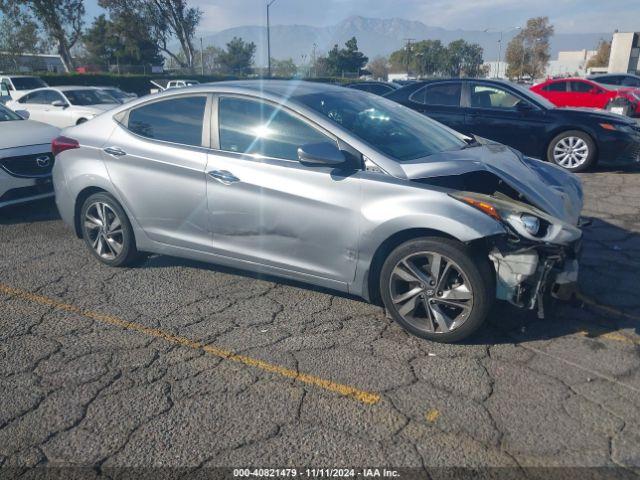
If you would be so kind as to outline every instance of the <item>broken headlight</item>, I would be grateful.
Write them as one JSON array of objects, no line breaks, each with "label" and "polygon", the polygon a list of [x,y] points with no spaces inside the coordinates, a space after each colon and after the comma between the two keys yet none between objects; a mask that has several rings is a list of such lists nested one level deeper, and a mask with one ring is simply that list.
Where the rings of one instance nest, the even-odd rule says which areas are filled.
[{"label": "broken headlight", "polygon": [[551,216],[533,206],[506,198],[499,198],[473,192],[454,192],[451,196],[479,210],[505,225],[509,231],[529,240],[564,244],[572,242],[581,236],[580,229],[561,220]]}]

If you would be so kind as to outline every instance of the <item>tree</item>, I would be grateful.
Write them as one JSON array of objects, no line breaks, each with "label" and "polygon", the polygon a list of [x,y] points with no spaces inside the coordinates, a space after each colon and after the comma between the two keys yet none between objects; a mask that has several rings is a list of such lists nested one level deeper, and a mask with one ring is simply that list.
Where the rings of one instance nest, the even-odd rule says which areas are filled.
[{"label": "tree", "polygon": [[520,78],[526,75],[533,79],[538,78],[543,75],[550,58],[549,50],[550,46],[550,39],[554,32],[554,27],[550,25],[548,17],[536,17],[528,20],[525,28],[509,42],[506,51],[506,60],[508,64],[507,71],[507,76],[511,79],[516,77]]},{"label": "tree", "polygon": [[354,36],[345,43],[345,48],[340,49],[337,43],[330,51],[326,58],[326,66],[328,75],[344,75],[344,73],[355,73],[359,75],[361,69],[366,65],[368,58],[363,53],[358,50],[357,39]]},{"label": "tree", "polygon": [[[221,66],[219,60],[221,53],[222,55],[223,50],[217,47],[213,46],[207,46],[203,51],[196,56],[196,70],[204,70],[204,72],[207,73],[215,72],[221,70]],[[204,63],[204,69],[202,67],[202,63]]]},{"label": "tree", "polygon": [[367,64],[366,68],[370,71],[374,79],[384,80],[385,81],[387,80],[389,68],[388,67],[388,58],[381,56],[377,56]]},{"label": "tree", "polygon": [[226,51],[223,51],[218,57],[218,61],[222,70],[226,73],[235,74],[237,75],[250,73],[256,49],[256,45],[252,42],[247,43],[242,38],[234,37],[231,41],[226,44]]},{"label": "tree", "polygon": [[0,52],[2,52],[2,63],[0,69],[13,70],[18,70],[18,64],[17,60],[20,55],[27,53],[38,53],[46,50],[46,45],[38,35],[38,26],[28,13],[21,9],[15,4],[6,6],[7,9],[0,20]]},{"label": "tree", "polygon": [[442,75],[453,76],[467,76],[476,77],[484,74],[483,63],[483,49],[477,44],[471,44],[461,39],[451,42],[448,46],[444,46],[439,40],[424,40],[414,43],[392,53],[390,59],[392,69],[412,72],[421,77]]},{"label": "tree", "polygon": [[85,33],[82,38],[86,56],[85,61],[90,64],[110,65],[114,64],[161,65],[164,60],[146,25],[139,25],[134,22],[131,17],[114,14],[109,20],[103,15],[96,17],[92,25]]},{"label": "tree", "polygon": [[[194,69],[196,50],[193,43],[196,28],[202,18],[202,11],[196,7],[190,7],[186,0],[99,0],[99,5],[106,9],[112,14],[130,18],[135,24],[147,27],[158,48],[174,59],[184,68]],[[170,44],[175,38],[180,46],[181,57],[170,49]]]},{"label": "tree", "polygon": [[599,43],[596,54],[590,58],[586,65],[586,68],[599,67],[604,67],[608,66],[611,49],[611,43],[604,40],[601,40]]},{"label": "tree", "polygon": [[288,78],[292,77],[297,73],[298,69],[294,62],[291,58],[284,60],[277,60],[272,58],[271,62],[272,66],[272,72],[273,76],[280,77],[284,77]]},{"label": "tree", "polygon": [[58,52],[66,69],[71,71],[74,65],[71,50],[80,38],[82,32],[83,20],[85,12],[84,0],[0,0],[0,9],[4,15],[10,15],[18,9],[22,12],[31,16],[55,43]]},{"label": "tree", "polygon": [[450,43],[447,47],[445,53],[445,68],[447,75],[458,77],[464,76],[471,77],[479,77],[483,72],[483,50],[480,45],[467,43],[463,39],[459,39]]}]

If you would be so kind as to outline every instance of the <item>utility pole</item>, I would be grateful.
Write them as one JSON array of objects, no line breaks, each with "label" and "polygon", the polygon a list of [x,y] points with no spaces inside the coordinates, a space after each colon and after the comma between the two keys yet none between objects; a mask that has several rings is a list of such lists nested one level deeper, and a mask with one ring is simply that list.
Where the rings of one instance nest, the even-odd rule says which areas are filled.
[{"label": "utility pole", "polygon": [[314,78],[317,77],[316,55],[317,44],[315,42],[313,43],[312,54],[313,76]]},{"label": "utility pole", "polygon": [[271,60],[270,37],[270,6],[277,0],[268,0],[266,9],[267,31],[267,45],[268,67],[268,78],[272,77],[271,76]]},{"label": "utility pole", "polygon": [[203,40],[201,36],[200,39],[200,44],[201,50],[200,48],[201,58],[201,75],[204,76],[204,63],[203,44]]},{"label": "utility pole", "polygon": [[407,38],[406,40],[405,38],[406,46],[406,57],[407,79],[409,78],[410,74],[410,60],[411,48],[411,44],[415,39],[411,38]]}]

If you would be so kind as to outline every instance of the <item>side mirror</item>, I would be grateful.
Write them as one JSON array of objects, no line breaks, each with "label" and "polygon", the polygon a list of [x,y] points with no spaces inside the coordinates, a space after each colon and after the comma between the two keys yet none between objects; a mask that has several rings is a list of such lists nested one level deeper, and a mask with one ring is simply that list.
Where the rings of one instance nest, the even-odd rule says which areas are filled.
[{"label": "side mirror", "polygon": [[65,108],[68,106],[64,101],[60,100],[56,100],[52,102],[51,105],[55,107],[60,107]]},{"label": "side mirror", "polygon": [[17,114],[24,119],[27,120],[30,118],[30,114],[29,111],[25,110],[15,110],[16,115]]},{"label": "side mirror", "polygon": [[299,147],[297,151],[299,160],[303,165],[312,166],[336,166],[344,164],[346,162],[346,158],[342,151],[340,151],[335,143],[331,142],[322,142],[320,143],[306,144]]},{"label": "side mirror", "polygon": [[528,102],[524,101],[520,101],[516,106],[517,111],[522,112],[529,112],[533,110],[535,110],[534,109],[533,105]]}]

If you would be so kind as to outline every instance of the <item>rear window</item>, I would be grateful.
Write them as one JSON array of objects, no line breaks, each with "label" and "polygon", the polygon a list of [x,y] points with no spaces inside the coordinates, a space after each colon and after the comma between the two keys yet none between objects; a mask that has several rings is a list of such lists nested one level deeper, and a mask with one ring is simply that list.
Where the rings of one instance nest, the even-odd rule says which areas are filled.
[{"label": "rear window", "polygon": [[39,78],[35,77],[19,77],[17,78],[10,78],[16,90],[31,90],[39,88],[43,88],[49,86]]},{"label": "rear window", "polygon": [[192,96],[164,100],[145,105],[129,111],[128,129],[136,134],[147,138],[192,146],[201,146],[203,129],[204,114],[207,100],[206,96]]}]

